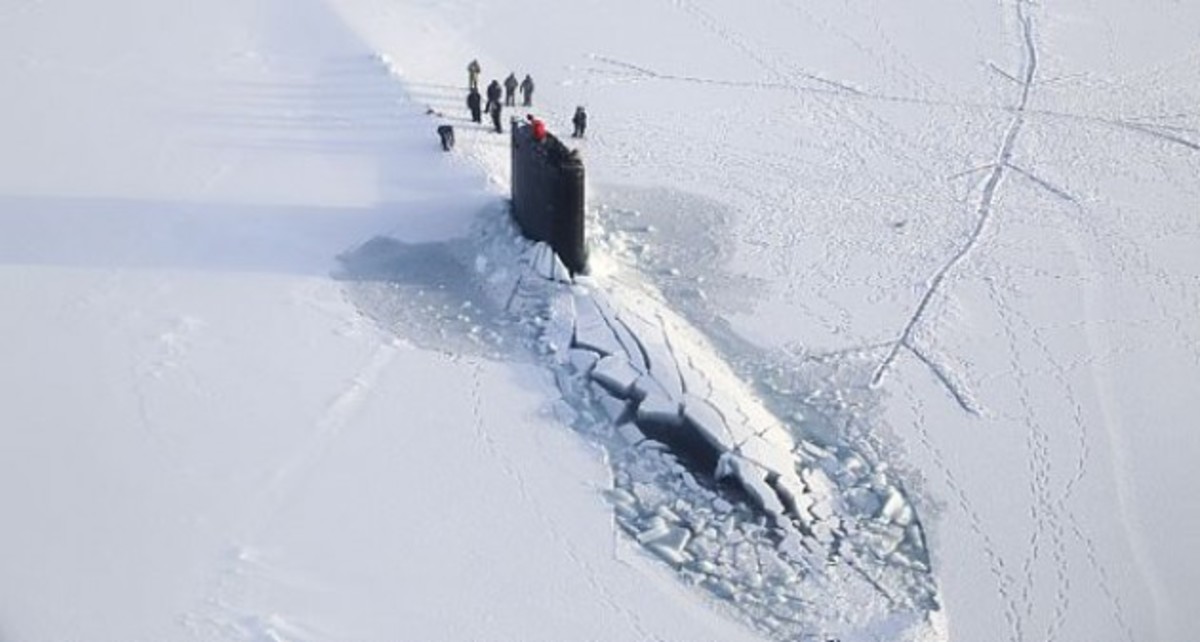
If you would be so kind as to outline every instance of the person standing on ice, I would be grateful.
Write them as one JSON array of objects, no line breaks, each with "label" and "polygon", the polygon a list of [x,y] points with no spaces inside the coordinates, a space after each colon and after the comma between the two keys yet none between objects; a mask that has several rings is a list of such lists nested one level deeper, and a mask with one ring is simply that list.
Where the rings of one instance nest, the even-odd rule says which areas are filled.
[{"label": "person standing on ice", "polygon": [[478,81],[481,71],[481,67],[477,60],[473,59],[468,65],[467,67],[469,83],[469,88],[478,91]]},{"label": "person standing on ice", "polygon": [[512,73],[504,80],[505,99],[505,106],[515,106],[515,95],[519,84],[514,73]]},{"label": "person standing on ice", "polygon": [[488,111],[492,121],[495,133],[504,133],[501,122],[502,104],[497,100],[489,103],[489,107]]},{"label": "person standing on ice", "polygon": [[528,107],[532,106],[532,96],[535,88],[534,83],[530,75],[528,73],[519,86],[523,96],[523,106]]},{"label": "person standing on ice", "polygon": [[487,102],[485,107],[485,111],[491,112],[493,103],[499,106],[502,93],[502,89],[500,83],[496,80],[492,80],[487,89]]},{"label": "person standing on ice", "polygon": [[481,101],[481,96],[476,88],[470,88],[467,98],[467,106],[470,112],[472,121],[475,123],[482,123],[481,116],[482,112]]},{"label": "person standing on ice", "polygon": [[572,121],[574,128],[572,136],[574,138],[580,138],[584,137],[587,124],[587,115],[583,106],[577,106]]}]

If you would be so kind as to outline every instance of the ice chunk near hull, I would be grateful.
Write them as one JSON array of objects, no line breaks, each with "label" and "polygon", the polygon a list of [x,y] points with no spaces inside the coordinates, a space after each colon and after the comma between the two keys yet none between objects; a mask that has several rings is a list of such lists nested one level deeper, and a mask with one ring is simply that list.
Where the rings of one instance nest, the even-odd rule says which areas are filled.
[{"label": "ice chunk near hull", "polygon": [[684,388],[676,356],[672,351],[661,326],[650,322],[638,315],[627,312],[621,312],[616,321],[624,326],[638,346],[647,363],[647,370],[672,397],[679,399],[684,393]]},{"label": "ice chunk near hull", "polygon": [[689,424],[689,430],[693,431],[708,443],[715,450],[726,452],[734,450],[737,445],[724,419],[716,409],[707,400],[688,393],[684,398],[682,410],[684,421]]},{"label": "ice chunk near hull", "polygon": [[562,283],[571,283],[570,271],[566,268],[561,259],[547,243],[538,242],[532,248],[530,261],[536,274],[544,279]]},{"label": "ice chunk near hull", "polygon": [[635,384],[642,374],[632,366],[627,359],[616,355],[609,355],[600,359],[591,371],[589,377],[613,395],[621,399],[629,399],[633,397]]},{"label": "ice chunk near hull", "polygon": [[624,348],[593,298],[585,293],[574,293],[576,315],[573,342],[576,347],[594,351],[604,356],[613,355],[622,355],[628,358]]}]

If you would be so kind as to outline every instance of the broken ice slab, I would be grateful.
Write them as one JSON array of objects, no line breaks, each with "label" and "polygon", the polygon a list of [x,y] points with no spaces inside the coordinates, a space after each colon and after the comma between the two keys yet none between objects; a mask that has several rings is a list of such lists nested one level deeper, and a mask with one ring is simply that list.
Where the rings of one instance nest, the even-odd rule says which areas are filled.
[{"label": "broken ice slab", "polygon": [[873,517],[880,514],[883,504],[883,500],[875,493],[867,488],[859,487],[854,487],[845,492],[845,498],[848,505],[856,514],[868,517]]},{"label": "broken ice slab", "polygon": [[724,419],[721,415],[710,403],[703,399],[692,395],[685,395],[683,405],[683,415],[690,428],[696,431],[713,447],[722,451],[729,451],[735,448],[736,444]]},{"label": "broken ice slab", "polygon": [[530,261],[536,274],[547,280],[567,283],[571,281],[570,273],[559,257],[550,246],[543,242],[538,242],[532,247]]},{"label": "broken ice slab", "polygon": [[831,520],[836,514],[836,510],[832,503],[831,498],[827,496],[819,496],[814,496],[814,503],[809,507],[808,512],[818,520]]},{"label": "broken ice slab", "polygon": [[576,311],[574,297],[564,292],[559,292],[549,298],[547,312],[548,320],[542,331],[542,339],[552,353],[561,355],[572,345],[575,328]]},{"label": "broken ice slab", "polygon": [[594,381],[592,386],[599,403],[604,412],[614,425],[621,425],[628,422],[630,418],[629,407],[630,405],[628,401],[612,396],[609,391]]},{"label": "broken ice slab", "polygon": [[912,522],[912,512],[911,508],[900,492],[894,487],[888,488],[887,498],[880,512],[880,516],[884,521],[896,524],[901,526],[905,526]]},{"label": "broken ice slab", "polygon": [[684,390],[689,393],[702,397],[707,397],[711,395],[712,386],[704,372],[693,365],[691,358],[687,355],[676,353],[676,361]]},{"label": "broken ice slab", "polygon": [[600,359],[592,370],[589,376],[612,394],[624,399],[629,399],[632,395],[634,385],[642,373],[631,366],[628,360],[620,356],[610,355]]},{"label": "broken ice slab", "polygon": [[822,469],[810,466],[800,466],[800,476],[809,492],[818,497],[831,497],[835,495],[837,491],[835,486],[828,476]]},{"label": "broken ice slab", "polygon": [[637,505],[636,498],[627,491],[619,488],[612,488],[605,493],[613,505],[614,509],[618,516],[626,520],[632,520],[638,517]]},{"label": "broken ice slab", "polygon": [[638,404],[637,413],[637,422],[640,424],[649,422],[658,426],[675,427],[682,426],[683,422],[679,403],[672,398],[659,391],[652,391]]},{"label": "broken ice slab", "polygon": [[651,550],[670,563],[678,566],[690,561],[691,557],[686,551],[685,547],[691,539],[691,532],[686,528],[679,526],[670,526],[665,533],[647,542]]},{"label": "broken ice slab", "polygon": [[656,543],[682,553],[687,545],[690,541],[692,536],[691,532],[687,528],[680,526],[672,526],[667,533],[655,540]]},{"label": "broken ice slab", "polygon": [[645,544],[658,539],[670,532],[671,527],[661,516],[654,516],[647,521],[643,529],[641,529],[637,536],[639,543]]},{"label": "broken ice slab", "polygon": [[720,388],[714,388],[711,394],[705,397],[706,401],[715,408],[719,410],[725,420],[726,426],[734,443],[740,443],[757,433],[755,429],[751,424],[749,414],[743,410],[743,405],[729,392]]},{"label": "broken ice slab", "polygon": [[637,426],[631,422],[625,422],[618,426],[617,433],[627,445],[635,445],[645,440],[645,436]]},{"label": "broken ice slab", "polygon": [[761,509],[772,516],[780,516],[784,514],[784,507],[779,497],[766,481],[767,471],[758,465],[732,453],[725,453],[719,458],[716,475],[717,479],[728,478],[735,478]]},{"label": "broken ice slab", "polygon": [[667,393],[677,398],[683,395],[683,385],[675,355],[671,349],[667,340],[658,324],[633,313],[622,311],[619,315],[617,321],[625,326],[638,343],[647,361],[648,370],[658,381]]},{"label": "broken ice slab", "polygon": [[836,540],[835,533],[836,524],[829,520],[823,519],[813,523],[811,527],[814,536],[818,542],[827,547],[832,547]]},{"label": "broken ice slab", "polygon": [[718,571],[718,567],[709,560],[702,559],[692,566],[693,570],[705,575],[713,575]]},{"label": "broken ice slab", "polygon": [[646,521],[644,528],[639,531],[635,536],[639,542],[671,564],[678,566],[689,562],[693,558],[684,550],[692,536],[691,531],[660,516],[656,516]]},{"label": "broken ice slab", "polygon": [[762,436],[754,435],[747,439],[737,448],[737,452],[745,458],[768,470],[785,477],[794,478],[798,486],[800,481],[795,472],[795,461],[789,450],[784,449],[766,441]]},{"label": "broken ice slab", "polygon": [[683,552],[668,546],[663,545],[658,542],[648,544],[648,548],[673,566],[681,566],[690,561],[690,556]]},{"label": "broken ice slab", "polygon": [[861,536],[862,540],[875,555],[882,559],[886,559],[896,552],[903,539],[903,533],[889,530],[881,532],[864,532]]},{"label": "broken ice slab", "polygon": [[839,468],[839,477],[846,479],[848,483],[857,483],[867,478],[871,472],[870,468],[862,458],[854,454],[850,454],[841,460]]},{"label": "broken ice slab", "polygon": [[568,361],[576,372],[587,373],[593,368],[599,359],[600,355],[596,352],[592,350],[573,348],[568,351]]},{"label": "broken ice slab", "polygon": [[628,491],[619,487],[615,487],[608,490],[604,493],[610,501],[617,505],[624,505],[632,507],[636,504],[636,498]]},{"label": "broken ice slab", "polygon": [[798,443],[803,454],[818,460],[832,460],[834,457],[833,453],[809,440],[799,440]]},{"label": "broken ice slab", "polygon": [[593,301],[603,320],[609,327],[632,365],[644,372],[648,369],[642,350],[637,340],[624,323],[620,321],[616,312],[604,297],[594,297]]},{"label": "broken ice slab", "polygon": [[574,346],[595,351],[602,355],[624,355],[624,348],[617,339],[612,329],[597,306],[594,298],[585,294],[575,293],[573,297],[575,302],[575,311]]}]

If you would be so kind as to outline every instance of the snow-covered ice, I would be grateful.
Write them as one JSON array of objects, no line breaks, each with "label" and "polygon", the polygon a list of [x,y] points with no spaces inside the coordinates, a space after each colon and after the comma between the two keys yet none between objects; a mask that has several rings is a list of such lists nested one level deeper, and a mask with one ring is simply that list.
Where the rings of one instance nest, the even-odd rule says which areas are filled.
[{"label": "snow-covered ice", "polygon": [[[9,311],[0,322],[0,507],[0,640],[675,639],[1184,641],[1195,637],[1189,598],[1200,581],[1200,519],[1188,508],[1200,438],[1194,429],[1200,365],[1200,7],[1101,0],[980,4],[691,0],[663,2],[215,0],[186,7],[124,0],[103,3],[15,1],[1,8],[0,292]],[[507,139],[472,127],[462,106],[466,62],[477,57],[489,78],[530,72],[538,82],[534,111],[561,132],[580,103],[592,117],[581,151],[589,169],[593,274],[572,283],[547,248],[520,240],[506,219]],[[442,154],[433,128],[454,123],[459,149]]]}]

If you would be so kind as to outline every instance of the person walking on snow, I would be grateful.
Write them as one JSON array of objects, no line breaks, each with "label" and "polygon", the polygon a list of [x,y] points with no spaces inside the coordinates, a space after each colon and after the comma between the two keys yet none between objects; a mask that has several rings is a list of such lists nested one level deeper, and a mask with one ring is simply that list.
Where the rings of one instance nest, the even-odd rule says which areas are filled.
[{"label": "person walking on snow", "polygon": [[503,133],[503,130],[501,122],[501,115],[502,107],[500,102],[497,100],[489,103],[489,114],[491,118],[495,133]]},{"label": "person walking on snow", "polygon": [[534,83],[530,75],[527,74],[519,86],[523,96],[523,106],[528,107],[532,106],[532,96],[535,88]]},{"label": "person walking on snow", "polygon": [[468,65],[467,67],[469,82],[469,88],[471,89],[478,90],[478,80],[481,72],[481,68],[477,60],[473,59]]},{"label": "person walking on snow", "polygon": [[491,112],[493,102],[499,106],[502,93],[502,88],[497,80],[492,80],[487,89],[487,102],[485,107],[485,111]]},{"label": "person walking on snow", "polygon": [[514,73],[512,73],[504,80],[505,99],[505,106],[515,106],[515,94],[518,87],[518,82]]},{"label": "person walking on snow", "polygon": [[587,124],[587,115],[583,106],[577,106],[572,121],[574,128],[572,136],[574,138],[580,138],[584,137]]},{"label": "person walking on snow", "polygon": [[473,88],[469,91],[467,98],[467,106],[471,115],[472,122],[477,123],[481,123],[481,114],[482,110],[481,103],[481,97],[477,89]]}]

